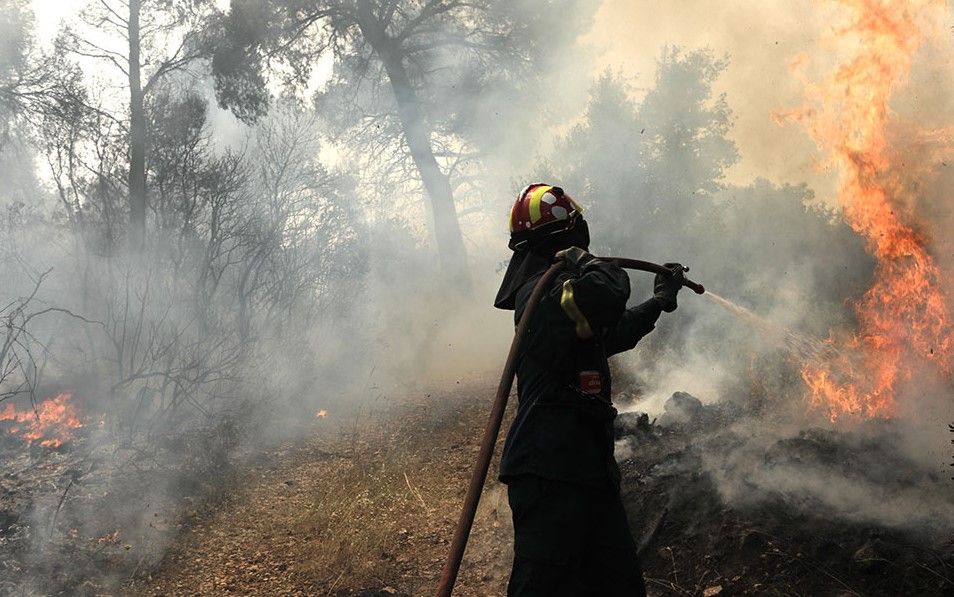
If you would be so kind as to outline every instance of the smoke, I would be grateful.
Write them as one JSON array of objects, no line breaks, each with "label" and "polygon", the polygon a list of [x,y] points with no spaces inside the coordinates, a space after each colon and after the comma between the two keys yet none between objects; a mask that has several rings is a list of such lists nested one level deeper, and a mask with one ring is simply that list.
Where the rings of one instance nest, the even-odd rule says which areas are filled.
[{"label": "smoke", "polygon": [[[749,507],[778,502],[787,511],[865,524],[874,524],[921,533],[936,540],[943,540],[954,528],[954,507],[945,490],[945,479],[924,468],[922,463],[894,450],[903,441],[900,435],[913,431],[888,425],[878,428],[856,429],[847,434],[815,429],[801,430],[789,424],[785,434],[780,434],[778,425],[766,429],[764,420],[736,422],[728,433],[710,439],[701,452],[705,466],[716,482],[724,499],[738,506]],[[717,445],[726,442],[736,442],[729,451]]]},{"label": "smoke", "polygon": [[[570,175],[564,186],[587,206],[594,238],[601,251],[690,264],[695,278],[789,333],[776,335],[687,295],[674,318],[665,318],[638,349],[618,362],[643,398],[629,408],[657,415],[672,392],[685,389],[707,403],[726,401],[758,412],[734,424],[735,441],[706,441],[704,465],[726,501],[744,506],[781,499],[786,508],[848,520],[913,528],[935,535],[951,528],[952,506],[943,489],[946,421],[951,418],[949,377],[929,367],[914,371],[916,383],[898,393],[899,420],[889,429],[843,420],[834,426],[809,404],[799,371],[808,359],[783,338],[792,335],[821,346],[832,330],[841,335],[858,325],[851,305],[868,289],[875,266],[861,239],[844,225],[835,198],[838,176],[805,131],[773,124],[771,114],[803,103],[803,87],[823,78],[845,55],[832,40],[827,23],[847,24],[844,12],[832,5],[760,3],[758,7],[729,7],[715,14],[694,2],[650,11],[639,3],[603,3],[588,40],[604,49],[602,61],[640,78],[606,74],[594,89],[583,123],[568,133],[542,169],[550,176]],[[949,36],[934,36],[915,58],[911,81],[891,98],[898,124],[890,145],[914,203],[904,208],[945,271],[949,271],[949,244],[939,227],[950,225],[950,202],[940,190],[947,178],[950,93],[926,91],[951,53]],[[847,455],[868,449],[883,460],[832,467],[814,451],[795,463],[766,461],[766,452],[784,453],[801,435],[837,430],[825,446],[831,453]],[[691,50],[660,57],[659,47],[680,43]],[[708,143],[706,137],[727,139],[738,151],[736,160],[726,145]],[[645,283],[636,282],[635,300],[646,296]]]},{"label": "smoke", "polygon": [[[308,90],[281,91],[258,122],[241,122],[217,106],[208,64],[201,60],[151,83],[146,98],[147,233],[140,246],[128,230],[129,120],[124,75],[109,63],[67,52],[71,44],[90,55],[80,38],[118,48],[115,33],[95,25],[110,21],[71,15],[72,32],[44,50],[75,63],[82,77],[42,82],[57,86],[58,95],[40,111],[27,106],[2,115],[15,133],[3,146],[2,299],[30,321],[14,354],[3,351],[1,392],[21,409],[62,389],[69,390],[84,425],[60,452],[43,452],[4,436],[1,448],[24,457],[7,470],[27,502],[3,503],[18,564],[2,580],[30,594],[69,591],[85,582],[109,592],[158,561],[179,530],[219,499],[237,464],[279,442],[314,433],[315,411],[326,411],[322,426],[346,425],[360,409],[424,387],[451,387],[467,375],[484,379],[501,364],[512,323],[486,314],[506,244],[499,241],[499,197],[510,197],[509,179],[483,173],[525,152],[547,137],[548,119],[574,114],[587,86],[542,100],[527,93],[514,65],[499,72],[464,52],[436,56],[433,75],[419,91],[438,126],[439,156],[445,168],[462,155],[456,176],[472,179],[456,191],[472,262],[473,293],[451,288],[439,268],[423,191],[409,163],[388,86],[375,88],[372,105],[381,108],[371,153],[364,137],[341,129],[349,106],[311,100]],[[575,51],[572,43],[539,52],[546,35],[576,36],[593,7],[566,1],[570,12],[501,3],[499,7],[536,20],[517,56],[544,68],[533,84],[558,89],[562,67]],[[143,43],[147,78],[167,47]],[[21,78],[0,70],[0,91],[23,92]],[[34,479],[28,458],[41,459],[50,466],[50,478]],[[503,137],[499,131],[520,121],[526,134]],[[332,79],[317,88],[326,99],[336,90]],[[67,555],[82,564],[65,569],[57,565]],[[25,2],[2,10],[29,12]],[[589,68],[579,60],[580,79]]]},{"label": "smoke", "polygon": [[[772,123],[772,112],[801,104],[802,83],[788,68],[794,56],[819,49],[833,9],[806,2],[759,2],[713,10],[707,2],[562,1],[498,3],[496,15],[525,24],[518,45],[491,21],[493,50],[487,56],[454,49],[427,56],[418,88],[440,165],[450,175],[473,287],[464,293],[441,274],[430,210],[382,72],[360,46],[319,85],[287,90],[271,79],[271,110],[258,122],[244,124],[220,107],[206,62],[157,85],[150,104],[150,237],[142,254],[126,244],[124,109],[88,93],[81,99],[103,103],[81,118],[8,116],[14,133],[0,155],[3,180],[1,304],[29,295],[41,273],[51,269],[30,312],[53,306],[70,311],[34,319],[30,332],[38,397],[69,388],[88,417],[106,416],[104,428],[85,436],[96,468],[74,467],[84,484],[108,495],[108,509],[78,489],[36,500],[31,526],[91,538],[131,560],[155,561],[175,533],[175,512],[189,509],[229,473],[229,461],[310,431],[315,409],[327,409],[329,423],[400,392],[449,387],[466,377],[486,381],[488,400],[513,333],[511,315],[490,308],[506,259],[506,217],[514,194],[532,179],[558,183],[585,206],[597,253],[690,264],[692,277],[780,327],[819,341],[856,323],[849,303],[867,289],[875,263],[833,206],[836,177],[820,165],[821,152],[806,133]],[[948,380],[925,376],[925,392],[898,398],[907,407],[891,430],[841,428],[845,437],[810,435],[833,427],[806,403],[797,354],[709,302],[684,292],[679,305],[635,351],[617,358],[622,388],[641,396],[633,408],[657,415],[674,391],[688,391],[707,404],[726,402],[744,406],[747,414],[731,426],[731,442],[712,442],[703,464],[728,502],[743,504],[780,499],[796,510],[823,506],[834,517],[895,525],[951,521],[954,514],[934,478],[947,459],[944,420],[951,417]],[[908,183],[920,185],[915,212],[944,271],[952,271],[949,152],[945,137],[914,139],[899,126],[897,147],[919,157]],[[946,126],[952,96],[935,66],[950,54],[949,40],[938,39],[919,54],[909,87],[896,99],[899,119]],[[813,452],[807,464],[764,455],[794,437],[834,451],[862,452],[874,442],[886,459],[830,467]],[[44,591],[43,571],[56,554],[46,543],[33,543],[37,590]],[[651,277],[633,273],[633,302],[650,297]],[[809,79],[831,66],[824,54],[801,71]],[[81,62],[89,81],[104,67]],[[453,34],[460,23],[442,23],[438,33]]]}]

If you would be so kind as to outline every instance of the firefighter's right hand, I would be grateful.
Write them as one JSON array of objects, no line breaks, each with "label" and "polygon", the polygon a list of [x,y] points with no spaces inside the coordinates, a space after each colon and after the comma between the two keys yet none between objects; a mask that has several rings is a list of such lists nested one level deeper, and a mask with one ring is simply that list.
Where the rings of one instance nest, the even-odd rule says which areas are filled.
[{"label": "firefighter's right hand", "polygon": [[676,263],[665,263],[664,267],[670,270],[671,274],[667,275],[656,274],[654,285],[654,296],[661,305],[664,312],[671,312],[677,309],[677,296],[685,281],[685,277],[684,272],[686,268],[680,264]]},{"label": "firefighter's right hand", "polygon": [[588,262],[592,261],[595,257],[586,251],[578,247],[571,247],[555,253],[555,259],[565,261],[565,271],[575,276],[579,276],[583,268]]}]

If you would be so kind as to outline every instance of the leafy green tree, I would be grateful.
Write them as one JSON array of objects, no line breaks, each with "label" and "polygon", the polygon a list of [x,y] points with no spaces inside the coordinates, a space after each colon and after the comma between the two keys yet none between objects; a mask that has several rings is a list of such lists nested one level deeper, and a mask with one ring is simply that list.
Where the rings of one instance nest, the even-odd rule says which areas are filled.
[{"label": "leafy green tree", "polygon": [[713,96],[713,86],[728,66],[727,59],[714,57],[708,50],[684,52],[676,48],[667,48],[658,61],[654,84],[640,104],[639,116],[645,127],[649,160],[657,166],[651,170],[650,190],[661,202],[674,203],[679,217],[689,213],[695,197],[710,197],[722,188],[726,170],[738,161],[738,153],[734,143],[727,136],[732,126],[732,116],[725,94]]},{"label": "leafy green tree", "polygon": [[683,52],[669,48],[658,61],[654,84],[639,103],[634,102],[628,83],[611,73],[604,73],[594,85],[583,120],[560,141],[552,157],[542,168],[551,179],[564,181],[565,187],[575,190],[584,204],[595,206],[591,215],[599,243],[608,251],[655,255],[654,247],[665,246],[675,240],[684,245],[691,242],[686,225],[706,203],[702,199],[711,197],[722,188],[725,170],[737,160],[735,145],[725,136],[731,125],[731,114],[724,97],[712,98],[712,86],[726,66],[725,61],[716,59],[707,51]]},{"label": "leafy green tree", "polygon": [[[300,90],[306,86],[317,59],[334,56],[333,75],[317,96],[318,105],[336,137],[346,141],[363,165],[378,166],[377,183],[400,191],[420,182],[426,192],[433,223],[432,229],[444,271],[461,276],[467,266],[454,192],[467,181],[466,173],[506,131],[501,127],[509,120],[499,116],[514,99],[533,95],[536,111],[544,105],[547,93],[534,88],[534,68],[547,60],[550,46],[568,46],[569,32],[585,24],[583,3],[567,0],[542,2],[490,0],[325,0],[252,2],[248,0],[233,0],[225,38],[213,60],[218,100],[242,118],[251,121],[268,109],[268,75],[284,74],[284,82]],[[485,103],[489,96],[501,100],[497,105]]]},{"label": "leafy green tree", "polygon": [[217,13],[213,0],[97,0],[86,7],[72,26],[64,28],[57,41],[57,50],[76,56],[97,60],[111,67],[124,81],[129,94],[125,112],[112,115],[127,132],[128,162],[127,185],[131,246],[141,246],[144,238],[147,206],[147,173],[146,156],[148,137],[146,106],[147,99],[158,83],[174,73],[184,70],[209,53],[208,33]]}]

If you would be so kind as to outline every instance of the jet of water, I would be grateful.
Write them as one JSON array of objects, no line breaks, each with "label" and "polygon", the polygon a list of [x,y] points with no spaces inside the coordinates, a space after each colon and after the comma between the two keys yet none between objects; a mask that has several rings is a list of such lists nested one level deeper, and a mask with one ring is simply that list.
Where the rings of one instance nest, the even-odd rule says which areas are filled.
[{"label": "jet of water", "polygon": [[832,358],[836,353],[834,347],[830,344],[794,331],[777,323],[771,321],[742,306],[707,289],[703,296],[718,305],[737,318],[746,322],[763,332],[783,346],[802,361],[817,361]]}]

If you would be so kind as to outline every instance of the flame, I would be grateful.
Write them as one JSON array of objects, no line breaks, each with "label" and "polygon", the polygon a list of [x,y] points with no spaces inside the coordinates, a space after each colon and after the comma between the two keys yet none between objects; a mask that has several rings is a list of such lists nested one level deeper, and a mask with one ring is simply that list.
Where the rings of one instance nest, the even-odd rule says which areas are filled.
[{"label": "flame", "polygon": [[[894,93],[907,79],[917,50],[929,38],[943,29],[946,3],[942,0],[837,0],[850,11],[850,25],[835,30],[837,49],[846,51],[847,58],[821,84],[806,83],[806,106],[780,115],[784,119],[801,121],[840,173],[838,200],[848,224],[865,239],[867,249],[876,260],[873,285],[853,306],[859,322],[857,331],[844,339],[833,335],[828,341],[836,348],[833,359],[804,365],[801,374],[810,391],[810,403],[826,410],[833,421],[840,416],[889,417],[897,413],[896,397],[900,384],[912,378],[916,367],[930,362],[947,376],[954,370],[954,334],[948,318],[951,303],[941,288],[941,274],[908,208],[917,196],[905,182],[911,179],[912,167],[889,141],[889,131],[900,126],[888,103]],[[912,138],[941,140],[945,134],[920,130]],[[801,55],[793,68],[804,68],[807,59]]]},{"label": "flame", "polygon": [[321,409],[316,412],[316,417],[319,418],[323,418],[327,417],[328,413],[325,409]]},{"label": "flame", "polygon": [[[83,426],[71,401],[72,396],[71,392],[64,391],[51,398],[46,399],[38,405],[36,411],[29,409],[21,411],[17,410],[13,404],[7,403],[0,412],[0,421],[11,421],[18,423],[9,429],[11,433],[20,434],[23,439],[31,444],[38,441],[41,446],[55,448],[60,446],[73,438],[71,430],[79,428]],[[21,431],[27,423],[25,431]]]}]

